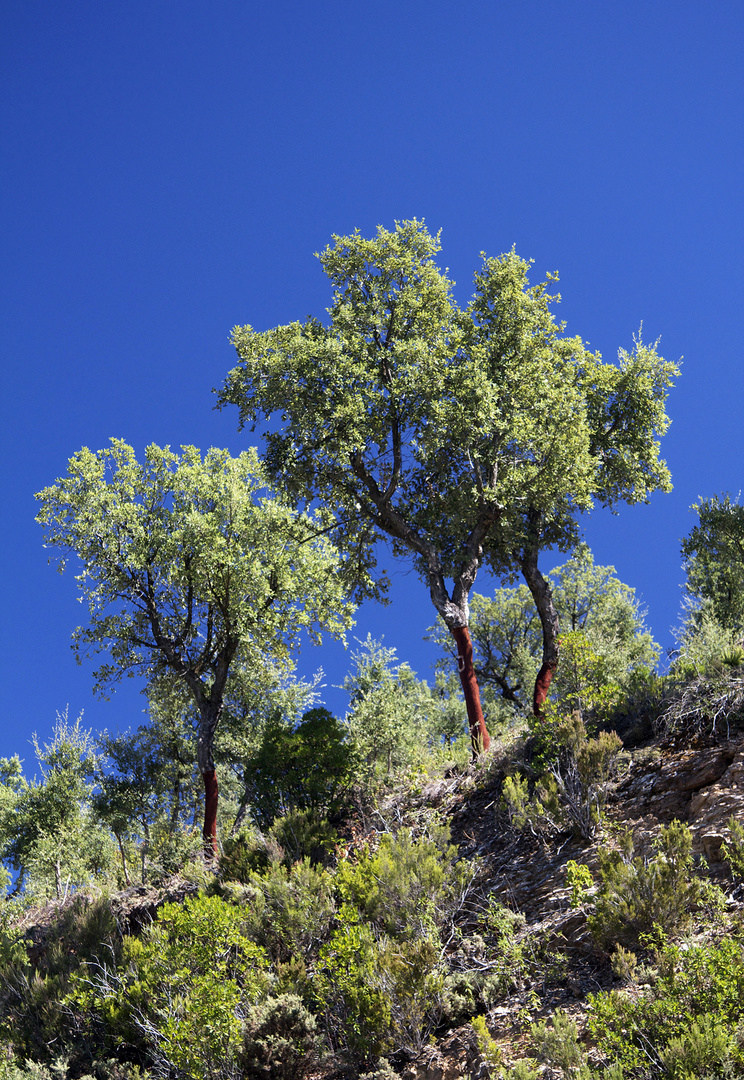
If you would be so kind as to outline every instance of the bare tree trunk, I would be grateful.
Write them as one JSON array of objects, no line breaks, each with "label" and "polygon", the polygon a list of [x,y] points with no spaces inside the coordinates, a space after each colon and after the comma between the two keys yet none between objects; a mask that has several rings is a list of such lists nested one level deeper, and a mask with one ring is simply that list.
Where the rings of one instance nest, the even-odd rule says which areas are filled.
[{"label": "bare tree trunk", "polygon": [[537,566],[537,546],[526,551],[521,560],[521,567],[523,575],[532,595],[540,617],[543,635],[543,648],[542,663],[535,684],[533,695],[533,712],[535,716],[540,716],[549,691],[550,684],[559,662],[559,618],[553,602],[551,589],[548,582],[542,575]]},{"label": "bare tree trunk", "polygon": [[483,715],[478,684],[473,664],[473,649],[468,627],[464,626],[449,627],[457,646],[458,660],[458,668],[467,710],[473,755],[474,759],[480,754],[488,750],[490,746],[490,738]]},{"label": "bare tree trunk", "polygon": [[222,707],[221,701],[218,705],[207,699],[202,704],[200,711],[200,724],[197,742],[197,762],[203,778],[205,797],[203,833],[205,860],[212,861],[219,857],[216,825],[218,802],[218,785],[213,754],[214,736]]},{"label": "bare tree trunk", "polygon": [[205,804],[203,833],[205,857],[210,860],[219,858],[219,851],[217,839],[217,829],[216,825],[218,802],[218,784],[215,769],[204,771],[203,776],[205,795]]},{"label": "bare tree trunk", "polygon": [[125,884],[127,887],[131,884],[128,872],[128,869],[121,835],[119,833],[115,833],[115,835],[119,848],[122,860],[123,871],[125,880]]}]

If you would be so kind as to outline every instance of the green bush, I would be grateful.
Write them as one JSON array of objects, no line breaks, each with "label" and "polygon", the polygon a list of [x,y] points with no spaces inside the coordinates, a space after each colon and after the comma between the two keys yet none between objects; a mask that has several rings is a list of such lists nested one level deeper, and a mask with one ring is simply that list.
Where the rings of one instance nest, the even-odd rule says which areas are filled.
[{"label": "green bush", "polygon": [[299,1080],[317,1069],[323,1055],[323,1040],[317,1030],[317,1021],[297,995],[285,994],[278,997],[271,997],[250,1008],[243,1028],[243,1043],[240,1059],[241,1066],[251,1077],[263,1077],[267,1080]]},{"label": "green bush", "polygon": [[387,832],[381,836],[377,852],[363,854],[355,864],[346,859],[340,863],[336,875],[336,886],[343,900],[356,906],[364,917],[386,933],[397,938],[415,938],[436,934],[436,928],[448,920],[458,905],[470,879],[470,872],[466,864],[456,860],[457,849],[447,843],[449,833],[445,830],[435,831],[436,839],[425,838],[415,839],[410,830],[403,829],[395,836]]},{"label": "green bush", "polygon": [[443,991],[443,1011],[447,1022],[454,1024],[471,1019],[476,1012],[489,1010],[515,990],[522,990],[531,985],[561,982],[565,977],[565,956],[543,933],[526,931],[524,916],[490,897],[488,906],[478,919],[476,932],[463,937],[456,952],[449,957],[450,973],[446,976]]},{"label": "green bush", "polygon": [[699,1080],[706,1076],[715,1077],[740,1076],[744,1070],[744,1044],[742,1040],[742,1002],[744,998],[744,951],[741,940],[727,936],[717,943],[683,948],[663,942],[656,958],[659,974],[653,986],[633,995],[620,991],[605,992],[590,996],[589,1029],[601,1052],[624,1068],[628,1077],[666,1076],[681,1080]]},{"label": "green bush", "polygon": [[439,967],[439,944],[427,936],[417,940],[395,939],[385,934],[376,935],[371,926],[360,921],[359,912],[349,903],[338,912],[339,927],[321,952],[314,983],[317,999],[334,1047],[355,1063],[366,1064],[381,1055],[403,1050],[415,1056],[438,1021],[443,979]]},{"label": "green bush", "polygon": [[588,925],[596,941],[604,947],[618,944],[637,949],[642,935],[651,933],[656,925],[666,934],[677,934],[688,924],[692,910],[702,895],[701,881],[694,875],[691,851],[692,837],[689,828],[678,820],[661,829],[656,845],[657,853],[650,861],[633,855],[632,837],[626,833],[621,849],[601,848],[599,852],[599,874],[601,883],[595,899],[595,911],[588,919]]},{"label": "green bush", "polygon": [[597,737],[589,738],[585,724],[578,710],[566,718],[549,709],[543,716],[533,718],[531,722],[533,737],[533,766],[543,772],[530,798],[527,780],[516,775],[506,776],[502,791],[502,806],[506,809],[511,823],[520,830],[529,825],[533,831],[544,830],[558,833],[568,827],[585,839],[591,839],[600,827],[604,807],[622,743],[616,733],[602,731]]},{"label": "green bush", "polygon": [[331,921],[335,912],[334,881],[329,871],[311,865],[307,858],[288,866],[278,863],[271,863],[263,874],[253,873],[242,898],[245,933],[264,949],[275,962],[285,963],[296,957],[306,961],[316,956],[321,945],[328,939]]},{"label": "green bush", "polygon": [[576,1024],[559,1008],[553,1015],[550,1024],[546,1022],[531,1025],[531,1032],[539,1057],[550,1064],[560,1068],[564,1076],[571,1076],[584,1062],[585,1056],[578,1042],[578,1033]]},{"label": "green bush", "polygon": [[285,863],[290,864],[304,858],[308,859],[314,864],[328,864],[339,838],[336,829],[315,810],[294,810],[275,820],[268,834],[282,849]]},{"label": "green bush", "polygon": [[735,877],[740,880],[744,880],[744,826],[732,816],[727,823],[730,835],[730,840],[724,842],[721,846],[721,853],[723,857],[729,864]]},{"label": "green bush", "polygon": [[270,984],[264,952],[244,935],[241,911],[217,897],[195,896],[180,904],[166,904],[159,910],[156,921],[146,927],[141,936],[124,938],[121,961],[116,968],[85,965],[75,974],[69,1004],[92,1022],[101,1024],[115,1045],[123,1041],[140,1048],[160,1071],[174,1070],[180,1075],[195,1079],[232,1077],[242,1035],[241,1017],[249,1006],[264,997]]},{"label": "green bush", "polygon": [[360,1065],[396,1049],[415,1054],[439,1019],[444,981],[439,958],[441,950],[440,928],[449,922],[460,903],[470,877],[464,866],[455,861],[456,849],[446,844],[447,834],[441,831],[436,840],[427,838],[414,839],[409,830],[401,830],[397,835],[383,834],[376,852],[364,851],[356,862],[342,861],[336,873],[336,887],[343,903],[337,915],[337,929],[322,950],[315,974],[315,992],[334,1046]]},{"label": "green bush", "polygon": [[250,828],[243,828],[224,840],[222,853],[219,860],[219,879],[223,882],[239,882],[245,884],[250,883],[254,874],[266,870],[272,860],[281,858],[282,853],[275,841]]},{"label": "green bush", "polygon": [[51,1062],[52,1046],[56,1054],[77,1054],[80,1035],[73,1020],[67,1016],[62,1002],[69,987],[71,975],[82,963],[101,963],[118,954],[120,937],[109,901],[104,898],[92,901],[85,895],[79,894],[58,911],[57,919],[48,927],[32,962],[24,945],[13,932],[11,922],[5,933],[5,959],[0,980],[0,1038],[5,1040],[18,1060],[30,1059],[47,1064]]},{"label": "green bush", "polygon": [[323,947],[315,974],[314,989],[334,1049],[361,1063],[367,1063],[393,1049],[391,1034],[391,1004],[378,979],[377,966],[378,953],[376,940],[371,927],[360,922],[358,914],[347,904],[339,914],[340,925],[327,945]]}]

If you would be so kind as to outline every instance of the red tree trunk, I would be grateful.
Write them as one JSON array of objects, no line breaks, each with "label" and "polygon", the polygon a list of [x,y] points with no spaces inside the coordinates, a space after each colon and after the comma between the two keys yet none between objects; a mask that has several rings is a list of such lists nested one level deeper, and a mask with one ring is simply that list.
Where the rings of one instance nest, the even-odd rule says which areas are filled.
[{"label": "red tree trunk", "polygon": [[203,831],[205,859],[209,860],[218,858],[219,854],[216,823],[218,802],[218,785],[215,770],[208,770],[203,773],[205,796],[204,824]]},{"label": "red tree trunk", "polygon": [[536,679],[533,694],[533,715],[540,716],[542,711],[542,707],[546,701],[553,676],[558,665],[558,659],[556,655],[553,659],[543,662]]},{"label": "red tree trunk", "polygon": [[474,758],[490,748],[490,737],[486,727],[482,711],[478,684],[473,665],[473,651],[468,627],[451,627],[450,631],[457,645],[458,655],[458,667],[465,700],[469,724],[473,754]]},{"label": "red tree trunk", "polygon": [[559,618],[553,602],[552,593],[549,583],[541,574],[537,565],[538,550],[536,545],[527,550],[522,557],[521,564],[522,573],[533,597],[540,618],[543,635],[543,652],[541,668],[536,679],[533,695],[533,712],[535,716],[540,716],[549,691],[550,684],[559,662]]}]

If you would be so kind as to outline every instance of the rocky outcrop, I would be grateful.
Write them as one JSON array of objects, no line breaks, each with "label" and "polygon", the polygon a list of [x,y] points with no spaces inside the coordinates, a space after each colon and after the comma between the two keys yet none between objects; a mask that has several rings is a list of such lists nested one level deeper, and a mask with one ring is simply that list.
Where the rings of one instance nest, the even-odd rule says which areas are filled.
[{"label": "rocky outcrop", "polygon": [[744,736],[738,736],[718,744],[665,752],[652,761],[646,760],[631,769],[627,778],[618,786],[616,804],[625,806],[629,811],[629,823],[665,824],[676,818],[686,822],[692,830],[694,850],[712,862],[720,862],[720,847],[727,834],[727,822],[731,816],[744,819]]}]

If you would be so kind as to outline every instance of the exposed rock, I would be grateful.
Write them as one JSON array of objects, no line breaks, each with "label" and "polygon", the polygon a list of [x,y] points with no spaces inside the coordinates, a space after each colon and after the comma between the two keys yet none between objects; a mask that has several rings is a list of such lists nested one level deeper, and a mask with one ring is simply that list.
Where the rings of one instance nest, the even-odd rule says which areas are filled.
[{"label": "exposed rock", "polygon": [[402,1080],[488,1080],[490,1072],[479,1051],[472,1028],[468,1025],[450,1033],[435,1046],[426,1047],[421,1053],[402,1073]]}]

